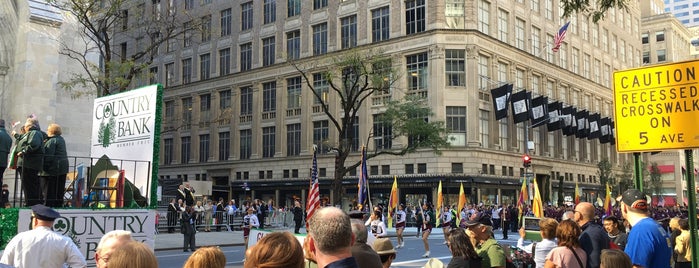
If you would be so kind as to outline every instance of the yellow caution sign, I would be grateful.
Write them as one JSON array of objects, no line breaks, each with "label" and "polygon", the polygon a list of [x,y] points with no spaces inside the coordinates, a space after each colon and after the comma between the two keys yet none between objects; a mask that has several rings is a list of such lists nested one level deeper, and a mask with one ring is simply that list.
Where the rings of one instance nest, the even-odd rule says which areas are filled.
[{"label": "yellow caution sign", "polygon": [[699,61],[691,61],[653,66],[614,72],[614,98],[616,145],[619,152],[655,151],[669,149],[689,149],[699,147],[699,87],[697,79],[699,74]]}]

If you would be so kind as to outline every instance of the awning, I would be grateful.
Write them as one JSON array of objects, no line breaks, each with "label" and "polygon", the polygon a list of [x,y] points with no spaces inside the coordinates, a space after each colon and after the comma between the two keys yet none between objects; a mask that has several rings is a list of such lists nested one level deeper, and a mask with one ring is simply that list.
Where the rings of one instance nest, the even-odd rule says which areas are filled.
[{"label": "awning", "polygon": [[661,196],[661,198],[657,197],[659,196],[655,196],[653,197],[652,198],[652,202],[651,202],[653,206],[658,206],[671,207],[676,205],[677,201],[675,197],[673,196]]},{"label": "awning", "polygon": [[[659,172],[662,174],[670,173],[674,173],[674,165],[658,165]],[[648,168],[648,169],[650,172],[652,167],[650,165]],[[683,170],[684,172],[684,167]]]}]

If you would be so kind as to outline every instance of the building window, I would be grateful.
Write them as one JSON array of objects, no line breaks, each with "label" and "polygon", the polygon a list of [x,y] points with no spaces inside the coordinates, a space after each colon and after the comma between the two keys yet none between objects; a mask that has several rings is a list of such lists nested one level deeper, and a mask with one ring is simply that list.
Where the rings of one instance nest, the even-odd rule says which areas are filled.
[{"label": "building window", "polygon": [[240,70],[243,71],[250,70],[252,67],[252,43],[245,43],[247,44],[240,45]]},{"label": "building window", "polygon": [[315,10],[327,7],[328,3],[328,1],[326,0],[313,0],[313,9]]},{"label": "building window", "polygon": [[429,79],[427,70],[428,66],[427,52],[415,54],[406,56],[407,65],[408,89],[412,91],[417,92],[421,96],[426,97],[427,84]]},{"label": "building window", "polygon": [[405,164],[405,174],[414,174],[414,164]]},{"label": "building window", "polygon": [[345,17],[340,19],[341,23],[341,48],[344,49],[355,47],[357,44],[357,18],[356,14],[351,16]]},{"label": "building window", "polygon": [[515,35],[516,41],[515,46],[519,49],[524,50],[525,48],[525,26],[526,22],[522,19],[518,18],[516,18],[515,31]]},{"label": "building window", "polygon": [[287,97],[288,95],[287,104],[287,108],[290,109],[301,108],[301,85],[302,81],[301,77],[295,77],[287,79]]},{"label": "building window", "polygon": [[320,23],[312,26],[313,34],[313,55],[319,55],[327,53],[327,23]]},{"label": "building window", "polygon": [[657,55],[657,60],[658,62],[662,62],[666,61],[666,50],[664,49],[660,49],[656,51]]},{"label": "building window", "polygon": [[183,36],[183,47],[190,47],[192,43],[192,22],[190,21],[183,23],[183,27],[184,31]]},{"label": "building window", "polygon": [[175,77],[175,68],[174,63],[168,63],[166,64],[165,65],[165,73],[166,77],[165,82],[165,87],[168,87],[173,85]]},{"label": "building window", "polygon": [[181,140],[181,164],[185,164],[189,163],[190,159],[191,149],[191,137],[182,137]]},{"label": "building window", "polygon": [[490,17],[489,19],[490,11],[490,3],[486,1],[482,0],[480,0],[478,6],[478,30],[482,32],[487,35],[489,35],[490,34],[489,29]]},{"label": "building window", "polygon": [[450,144],[457,146],[466,146],[466,106],[446,106],[446,128],[450,131],[449,136],[451,139]]},{"label": "building window", "polygon": [[378,175],[379,171],[379,166],[377,165],[371,165],[369,168],[369,175]]},{"label": "building window", "polygon": [[263,23],[266,24],[272,23],[276,21],[276,0],[264,0],[263,8],[264,10],[264,14]]},{"label": "building window", "polygon": [[265,127],[262,129],[263,135],[263,157],[266,158],[270,158],[274,156],[275,152],[275,127],[271,126],[273,127]]},{"label": "building window", "polygon": [[373,117],[373,134],[374,144],[377,151],[383,149],[391,149],[392,145],[392,125],[390,121],[384,119],[384,114],[374,114]]},{"label": "building window", "polygon": [[388,6],[372,10],[372,41],[377,42],[389,39],[390,31],[390,10]]},{"label": "building window", "polygon": [[218,160],[220,161],[224,161],[229,159],[230,155],[230,132],[222,132],[218,133],[219,142],[218,147]]},{"label": "building window", "polygon": [[329,124],[328,120],[323,120],[319,121],[313,121],[313,142],[317,147],[319,153],[324,154],[330,151],[330,144],[328,143],[329,131]]},{"label": "building window", "polygon": [[230,60],[231,62],[230,48],[227,48],[219,50],[219,73],[221,76],[229,74],[231,65]]},{"label": "building window", "polygon": [[407,35],[419,33],[425,31],[425,0],[409,0],[405,1],[406,9],[405,13],[406,25],[406,33]]},{"label": "building window", "polygon": [[532,54],[535,56],[540,57],[541,53],[540,52],[541,47],[540,40],[540,36],[541,32],[539,28],[535,27],[532,27],[532,38],[531,42],[532,50]]},{"label": "building window", "polygon": [[209,134],[202,134],[204,135],[199,135],[199,161],[200,163],[204,163],[208,161],[208,159],[210,151],[210,145]]},{"label": "building window", "polygon": [[346,132],[347,136],[343,138],[350,141],[350,151],[355,152],[359,151],[359,118],[355,116],[352,120],[352,123],[351,130]]},{"label": "building window", "polygon": [[656,42],[660,42],[665,41],[664,31],[657,31],[656,34]]},{"label": "building window", "polygon": [[316,93],[318,95],[313,97],[315,105],[323,103],[327,103],[327,99],[329,92],[329,85],[327,80],[324,74],[322,73],[314,73],[313,76],[313,89]]},{"label": "building window", "polygon": [[648,51],[644,51],[643,54],[643,58],[642,60],[643,64],[649,64],[650,62],[650,52]]},{"label": "building window", "polygon": [[291,124],[287,125],[287,156],[296,156],[300,155],[301,143],[301,123]]},{"label": "building window", "polygon": [[121,10],[120,14],[121,24],[121,30],[125,30],[124,31],[128,29],[128,14],[129,16],[128,10]]},{"label": "building window", "polygon": [[212,22],[211,15],[208,15],[201,18],[201,24],[202,22],[201,29],[201,42],[207,42],[211,40],[211,34]]},{"label": "building window", "polygon": [[451,173],[458,174],[462,174],[463,172],[463,163],[451,163]]},{"label": "building window", "polygon": [[423,174],[427,173],[427,167],[426,163],[418,163],[417,166],[417,173],[419,174]]},{"label": "building window", "polygon": [[508,29],[509,25],[509,14],[506,10],[499,9],[498,12],[498,39],[503,42],[508,43],[509,33]]},{"label": "building window", "polygon": [[240,159],[250,159],[252,152],[252,133],[251,129],[246,129],[244,130],[240,130]]},{"label": "building window", "polygon": [[240,114],[243,115],[252,115],[253,107],[253,92],[252,87],[248,86],[244,87],[239,88],[241,92],[240,95],[240,108],[241,106]]},{"label": "building window", "polygon": [[642,40],[642,44],[648,44],[649,42],[649,34],[647,33],[643,33],[641,36]]},{"label": "building window", "polygon": [[200,112],[206,112],[208,113],[211,109],[211,95],[209,94],[202,94],[204,95],[200,95]]},{"label": "building window", "polygon": [[231,91],[229,90],[224,90],[219,92],[219,108],[222,110],[226,109],[231,107]]},{"label": "building window", "polygon": [[232,11],[229,7],[228,9],[223,10],[220,15],[221,17],[220,22],[221,32],[221,36],[226,36],[231,35],[232,31]]},{"label": "building window", "polygon": [[246,3],[241,4],[241,30],[244,31],[252,28],[253,24],[253,2],[251,1]]},{"label": "building window", "polygon": [[151,67],[149,70],[149,84],[154,84],[158,83],[159,79],[158,74],[158,67]]},{"label": "building window", "polygon": [[183,98],[182,101],[182,118],[183,124],[188,125],[191,123],[192,117],[192,108],[193,104],[192,99],[191,97],[187,98]]},{"label": "building window", "polygon": [[479,127],[480,135],[481,146],[484,148],[489,148],[490,146],[489,138],[490,136],[489,131],[490,126],[489,124],[490,120],[490,116],[489,111],[484,110],[480,110],[480,117],[479,119],[480,123]]},{"label": "building window", "polygon": [[273,82],[269,82],[263,83],[263,112],[271,112],[276,110],[276,81],[271,81]]},{"label": "building window", "polygon": [[184,2],[184,6],[185,10],[193,9],[194,5],[195,0],[185,0]]},{"label": "building window", "polygon": [[207,54],[200,55],[200,80],[208,79],[210,78],[211,68],[210,53],[205,53]]},{"label": "building window", "polygon": [[390,175],[390,165],[381,165],[381,174],[384,175]]},{"label": "building window", "polygon": [[268,66],[274,64],[275,56],[275,37],[270,37],[262,39],[263,45],[263,66]]},{"label": "building window", "polygon": [[445,52],[445,75],[447,80],[446,82],[448,86],[465,86],[465,50],[455,50],[447,49]]},{"label": "building window", "polygon": [[165,165],[169,165],[172,164],[173,158],[173,139],[171,138],[168,138],[164,139],[164,157],[163,155]]},{"label": "building window", "polygon": [[192,58],[182,59],[182,84],[186,84],[191,82],[192,74]]},{"label": "building window", "polygon": [[300,56],[300,32],[301,31],[297,30],[295,31],[287,32],[287,58],[291,60],[294,59],[298,59]]},{"label": "building window", "polygon": [[290,17],[296,16],[300,14],[301,10],[301,0],[286,0],[288,1],[287,8],[287,16]]}]

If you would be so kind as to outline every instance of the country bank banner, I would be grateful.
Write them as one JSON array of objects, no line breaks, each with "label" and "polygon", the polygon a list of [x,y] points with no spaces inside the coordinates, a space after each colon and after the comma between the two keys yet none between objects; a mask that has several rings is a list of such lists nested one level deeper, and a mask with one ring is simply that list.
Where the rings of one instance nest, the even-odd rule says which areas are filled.
[{"label": "country bank banner", "polygon": [[[160,130],[160,122],[162,91],[161,85],[152,85],[117,94],[102,97],[95,99],[92,114],[91,157],[101,161],[108,160],[106,169],[103,164],[99,169],[94,169],[93,180],[88,182],[92,187],[117,188],[128,195],[138,196],[136,192],[131,189],[132,184],[151,205],[155,204],[157,182],[158,145]],[[109,194],[110,203],[108,202],[111,207],[122,207],[114,204],[116,196],[104,190],[102,194]],[[122,204],[126,207],[131,204]]]},{"label": "country bank banner", "polygon": [[[79,209],[57,209],[61,216],[54,221],[53,230],[57,233],[71,238],[85,258],[89,267],[95,267],[94,257],[96,248],[102,236],[106,233],[113,230],[126,230],[131,232],[133,239],[146,243],[149,247],[154,248],[155,230],[155,221],[156,211],[144,209],[117,209],[101,210]],[[20,209],[18,217],[18,233],[31,230],[31,209]]]}]

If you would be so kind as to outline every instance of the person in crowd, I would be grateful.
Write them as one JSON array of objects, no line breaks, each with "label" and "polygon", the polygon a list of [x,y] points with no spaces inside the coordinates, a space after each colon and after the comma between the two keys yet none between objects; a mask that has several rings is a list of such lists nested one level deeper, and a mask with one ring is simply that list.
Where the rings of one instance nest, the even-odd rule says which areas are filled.
[{"label": "person in crowd", "polygon": [[252,247],[246,251],[246,257],[244,263],[244,268],[256,268],[260,267],[271,268],[300,268],[304,267],[304,254],[302,246],[296,238],[289,232],[272,232],[264,236]]},{"label": "person in crowd", "polygon": [[372,214],[365,224],[369,226],[372,234],[375,238],[384,237],[387,235],[387,229],[385,224],[382,220],[382,214],[380,210],[374,210]]},{"label": "person in crowd", "polygon": [[247,248],[249,235],[252,228],[259,228],[260,224],[253,208],[250,206],[247,210],[247,214],[244,216],[243,221],[243,226],[242,226],[245,246],[246,250]]},{"label": "person in crowd", "polygon": [[691,244],[691,240],[689,228],[689,223],[687,219],[681,219],[678,221],[678,225],[681,232],[680,235],[677,236],[675,244],[674,251],[677,255],[676,262],[674,268],[691,268],[692,254]]},{"label": "person in crowd", "polygon": [[132,241],[126,243],[126,244],[115,249],[109,258],[109,268],[149,268],[158,267],[157,259],[152,249],[147,245],[141,242],[136,241]]},{"label": "person in crowd", "polygon": [[224,268],[226,264],[226,258],[223,252],[219,247],[215,246],[208,246],[206,247],[202,247],[196,250],[193,254],[189,256],[183,267],[184,268]]},{"label": "person in crowd", "polygon": [[[10,152],[11,148],[13,142],[5,127],[5,120],[0,119],[0,185],[3,185],[3,181],[2,176],[8,166],[8,156]],[[0,207],[4,206],[3,200],[0,200]]]},{"label": "person in crowd", "polygon": [[39,172],[43,167],[43,142],[45,137],[43,132],[39,129],[37,120],[30,118],[25,123],[23,129],[24,134],[13,134],[17,140],[17,144],[15,148],[17,157],[17,162],[16,162],[18,173],[21,174],[21,183],[26,199],[27,206],[31,206],[43,203],[41,184],[39,176]]},{"label": "person in crowd", "polygon": [[500,228],[501,222],[501,215],[502,207],[497,205],[491,209],[491,218],[493,222],[493,228],[494,230],[498,230]]},{"label": "person in crowd", "polygon": [[355,238],[355,242],[351,247],[351,254],[355,259],[359,267],[366,267],[375,268],[382,267],[380,256],[377,253],[371,246],[367,244],[367,240],[368,234],[365,224],[361,220],[357,219],[351,219],[351,230]]},{"label": "person in crowd", "polygon": [[624,250],[626,245],[627,237],[628,236],[624,231],[622,226],[620,226],[619,220],[614,216],[610,216],[603,219],[603,224],[604,228],[607,233],[610,240],[616,247],[617,249]]},{"label": "person in crowd", "polygon": [[444,238],[443,244],[447,245],[448,241],[448,238],[449,230],[451,230],[452,222],[456,220],[457,219],[453,219],[453,216],[450,211],[450,207],[447,205],[445,205],[442,210],[442,214],[440,216],[441,220],[441,224]]},{"label": "person in crowd", "polygon": [[260,224],[259,228],[264,228],[264,224],[266,219],[267,213],[267,206],[264,201],[260,200],[257,200],[258,205],[257,215]]},{"label": "person in crowd", "polygon": [[231,199],[228,203],[228,204],[224,209],[226,212],[229,228],[232,232],[234,229],[234,225],[233,227],[235,215],[238,210],[238,209],[235,203],[235,200]]},{"label": "person in crowd", "polygon": [[202,223],[204,216],[204,214],[205,210],[203,204],[202,206],[202,201],[196,201],[196,203],[194,206],[195,218],[196,216],[195,225],[195,231],[200,225],[204,225]]},{"label": "person in crowd", "polygon": [[206,232],[210,232],[211,230],[212,215],[214,207],[211,200],[209,200],[205,198],[204,201],[204,227],[205,227],[204,231]]},{"label": "person in crowd", "polygon": [[626,255],[623,251],[616,249],[607,249],[602,251],[601,255],[601,259],[600,268],[632,268],[631,261],[628,255]]},{"label": "person in crowd", "polygon": [[355,236],[352,232],[349,216],[337,207],[325,207],[316,211],[309,220],[308,234],[306,239],[310,239],[309,246],[319,267],[342,267],[353,268],[358,267],[357,262],[351,252],[351,246],[355,241]]},{"label": "person in crowd", "polygon": [[559,223],[554,219],[550,218],[542,218],[539,222],[540,233],[543,241],[533,243],[525,246],[524,243],[524,238],[526,233],[524,227],[520,228],[519,233],[520,237],[517,242],[517,247],[521,249],[527,253],[531,254],[536,264],[536,268],[543,268],[545,264],[547,254],[554,248],[558,246],[557,242],[555,241],[556,237],[556,231]]},{"label": "person in crowd", "polygon": [[396,212],[395,213],[395,223],[396,221],[395,227],[396,231],[397,243],[395,248],[400,248],[404,247],[403,231],[404,231],[406,224],[407,215],[404,209],[404,204],[399,204]]},{"label": "person in crowd", "polygon": [[492,226],[492,222],[489,215],[484,212],[475,212],[465,224],[467,228],[466,233],[468,235],[471,242],[476,248],[476,252],[482,259],[482,267],[505,267],[506,263],[506,256],[502,246],[497,243],[493,236]]},{"label": "person in crowd", "polygon": [[195,193],[195,190],[188,182],[184,184],[184,189],[185,197],[184,199],[187,206],[193,206],[195,203],[195,199],[193,194]]},{"label": "person in crowd", "polygon": [[459,228],[455,228],[449,231],[447,241],[447,245],[452,255],[451,260],[447,266],[447,268],[478,268],[482,267],[482,260],[475,251],[474,247],[464,229]]},{"label": "person in crowd", "polygon": [[422,237],[423,245],[426,253],[421,256],[424,258],[428,258],[430,255],[430,250],[429,243],[428,239],[432,229],[435,225],[436,220],[433,211],[428,203],[423,204],[420,217],[422,225]]},{"label": "person in crowd", "polygon": [[568,220],[560,222],[556,230],[556,237],[558,240],[558,246],[550,251],[546,256],[545,268],[552,268],[556,267],[569,268],[585,268],[586,266],[588,256],[584,249],[581,248],[579,238],[582,233],[581,229],[575,222]]},{"label": "person in crowd", "polygon": [[302,210],[300,202],[297,200],[294,201],[294,206],[292,210],[294,223],[295,223],[294,233],[296,234],[300,234],[300,230],[303,219],[303,210]]},{"label": "person in crowd", "polygon": [[8,187],[8,184],[2,184],[2,189],[0,193],[0,207],[5,208],[5,205],[9,205],[10,204],[9,199],[9,195],[10,195]]},{"label": "person in crowd", "polygon": [[391,264],[396,257],[396,252],[390,239],[386,238],[378,238],[374,243],[373,247],[377,254],[379,255],[383,268],[390,268]]},{"label": "person in crowd", "polygon": [[121,230],[114,230],[109,232],[108,232],[102,236],[95,250],[95,263],[97,268],[108,268],[108,262],[114,250],[133,240],[131,231]]},{"label": "person in crowd", "polygon": [[510,228],[511,215],[509,213],[509,205],[505,204],[502,208],[501,212],[501,216],[503,224],[502,228],[503,238],[504,240],[508,239],[508,231]]},{"label": "person in crowd", "polygon": [[598,224],[594,221],[595,217],[595,209],[593,204],[588,202],[581,202],[575,206],[575,222],[578,224],[582,231],[580,238],[579,236],[580,245],[587,254],[587,268],[599,268],[601,250],[609,248],[610,240],[603,227]]},{"label": "person in crowd", "polygon": [[224,221],[225,206],[223,202],[223,198],[219,198],[214,210],[216,221],[216,231],[220,231],[222,225]]},{"label": "person in crowd", "polygon": [[629,256],[634,267],[642,267],[665,268],[670,267],[670,261],[672,254],[670,238],[667,232],[657,223],[652,219],[648,217],[649,206],[643,193],[636,189],[629,189],[622,194],[621,201],[621,208],[622,216],[629,222],[632,227],[629,233],[626,246],[624,252]]},{"label": "person in crowd", "polygon": [[179,212],[180,210],[175,198],[172,198],[170,204],[169,202],[167,214],[168,233],[173,233],[175,232],[175,228],[177,225],[177,221],[179,218]]},{"label": "person in crowd", "polygon": [[180,184],[179,186],[178,184],[178,188],[176,192],[176,198],[177,200],[181,200],[185,201],[187,199],[187,195],[185,191],[185,187],[184,184]]},{"label": "person in crowd", "polygon": [[69,162],[67,156],[66,142],[61,135],[62,130],[59,124],[49,124],[47,131],[47,139],[43,142],[44,157],[43,168],[39,173],[44,185],[43,191],[46,195],[46,206],[57,208],[63,206],[64,193],[65,191],[66,176],[69,170]]},{"label": "person in crowd", "polygon": [[53,209],[40,204],[31,206],[32,213],[31,220],[31,230],[20,233],[13,237],[6,246],[0,259],[0,263],[16,267],[62,267],[66,264],[71,267],[87,267],[85,259],[80,250],[70,238],[59,234],[53,231],[52,228],[55,219],[61,217],[59,213]]},{"label": "person in crowd", "polygon": [[183,252],[195,251],[196,245],[196,231],[194,227],[195,225],[195,217],[196,219],[195,213],[193,207],[188,206],[182,214],[181,217],[181,232],[184,236],[183,237]]},{"label": "person in crowd", "polygon": [[511,215],[510,228],[511,228],[510,231],[514,233],[515,232],[520,228],[519,224],[518,213],[518,209],[516,206],[512,205],[511,205],[509,209],[509,215]]},{"label": "person in crowd", "polygon": [[[679,223],[680,217],[675,217],[671,218],[668,225],[669,226],[670,236],[671,247],[674,249],[676,245],[677,238],[681,233],[680,226],[679,228]],[[673,250],[673,252],[671,260],[673,264],[677,261],[677,255],[676,251]]]},{"label": "person in crowd", "polygon": [[561,219],[561,221],[568,220],[574,220],[575,214],[573,211],[566,211],[562,214]]}]

